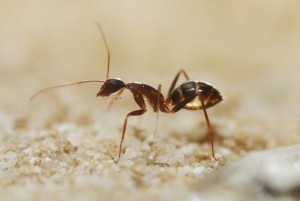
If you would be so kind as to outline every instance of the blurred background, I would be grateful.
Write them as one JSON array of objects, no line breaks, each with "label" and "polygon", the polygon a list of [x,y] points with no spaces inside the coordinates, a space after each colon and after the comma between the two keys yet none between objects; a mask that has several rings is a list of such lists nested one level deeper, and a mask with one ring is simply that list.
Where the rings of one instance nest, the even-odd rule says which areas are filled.
[{"label": "blurred background", "polygon": [[[216,186],[225,189],[217,174],[215,182],[208,182],[204,178],[209,173],[217,173],[224,162],[230,165],[236,159],[254,150],[263,150],[284,145],[300,143],[300,78],[300,1],[288,0],[257,0],[247,1],[233,0],[223,1],[209,0],[163,1],[84,0],[53,0],[49,1],[31,0],[1,0],[0,6],[0,125],[1,197],[22,199],[39,196],[51,200],[55,197],[72,200],[87,196],[109,200],[128,200],[124,195],[141,200],[185,200],[195,186],[202,182],[204,190]],[[125,92],[109,111],[105,112],[108,100],[95,97],[100,85],[93,83],[57,89],[40,95],[31,103],[28,99],[39,89],[61,83],[91,79],[106,79],[107,54],[96,22],[101,22],[111,53],[111,66],[110,77],[120,77],[126,82],[145,82],[155,88],[162,83],[162,93],[166,94],[175,75],[180,68],[184,68],[192,80],[209,82],[223,94],[224,101],[208,110],[211,121],[216,131],[215,144],[220,163],[209,159],[210,143],[205,139],[206,127],[202,112],[181,111],[175,114],[159,114],[158,135],[154,139],[148,138],[154,132],[156,115],[149,106],[149,111],[141,118],[130,118],[124,147],[128,147],[124,155],[126,167],[115,165],[111,159],[117,153],[119,138],[125,115],[137,107],[130,93]],[[244,176],[237,176],[235,170],[227,177],[244,180]],[[254,189],[263,188],[263,184],[253,183]],[[219,192],[212,190],[208,194],[222,196]],[[298,174],[299,170],[292,160],[291,165]],[[247,185],[236,183],[238,187],[248,186],[244,190],[252,189]],[[236,195],[239,188],[234,187],[231,194]],[[155,165],[155,161],[161,162],[163,166]],[[283,164],[280,157],[276,162]],[[278,174],[289,172],[285,169]]]},{"label": "blurred background", "polygon": [[[70,1],[66,0],[42,1],[33,0],[21,1],[12,0],[0,2],[0,57],[1,125],[14,125],[24,121],[29,116],[34,116],[28,122],[43,126],[48,121],[64,121],[93,122],[114,115],[123,119],[112,121],[112,126],[120,126],[126,113],[136,108],[131,96],[128,92],[115,105],[110,113],[102,113],[107,104],[101,99],[95,97],[99,84],[89,84],[61,89],[44,94],[29,104],[29,97],[40,88],[66,82],[90,79],[104,79],[106,75],[107,54],[95,23],[100,22],[104,30],[111,52],[111,68],[110,77],[120,77],[126,82],[134,81],[145,82],[156,88],[161,83],[163,94],[167,92],[169,85],[180,68],[185,69],[192,79],[211,83],[225,96],[225,102],[210,110],[211,118],[226,133],[226,127],[234,128],[236,132],[253,132],[259,134],[267,132],[285,139],[287,134],[299,132],[300,98],[299,87],[300,15],[300,2],[291,0],[281,1],[258,0],[252,1],[197,1],[191,0],[182,2],[166,1],[153,1],[143,2],[135,0],[131,1]],[[172,117],[162,116],[160,122],[168,121],[167,125],[172,128],[176,128],[174,122],[180,121],[189,126],[199,122],[199,114],[186,111]],[[153,129],[154,122],[148,126]],[[290,138],[289,142],[294,142],[294,138]]]}]

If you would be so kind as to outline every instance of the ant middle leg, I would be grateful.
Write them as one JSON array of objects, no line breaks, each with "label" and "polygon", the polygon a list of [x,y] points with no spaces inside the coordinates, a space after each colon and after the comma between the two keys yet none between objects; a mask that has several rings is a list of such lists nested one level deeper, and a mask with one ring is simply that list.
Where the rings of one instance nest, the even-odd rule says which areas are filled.
[{"label": "ant middle leg", "polygon": [[157,92],[158,90],[157,96],[156,105],[154,105],[154,111],[157,112],[155,124],[154,136],[155,134],[156,136],[158,124],[159,113],[160,111],[160,103],[161,105],[160,100],[161,88],[161,84],[159,84],[158,87]]}]

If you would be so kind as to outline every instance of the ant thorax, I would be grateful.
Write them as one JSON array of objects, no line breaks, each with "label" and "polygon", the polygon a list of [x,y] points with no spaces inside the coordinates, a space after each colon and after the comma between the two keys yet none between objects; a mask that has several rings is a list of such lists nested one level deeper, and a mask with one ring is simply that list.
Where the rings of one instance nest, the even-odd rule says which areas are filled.
[{"label": "ant thorax", "polygon": [[160,92],[160,87],[157,88],[159,89],[156,89],[149,85],[144,83],[138,82],[133,82],[126,84],[125,88],[129,89],[132,93],[137,104],[141,106],[142,107],[144,106],[145,102],[144,100],[148,100],[147,101],[152,108],[153,108],[154,112],[157,112],[159,109],[162,113],[163,112],[169,113],[169,109],[165,103],[166,103],[164,97]]}]

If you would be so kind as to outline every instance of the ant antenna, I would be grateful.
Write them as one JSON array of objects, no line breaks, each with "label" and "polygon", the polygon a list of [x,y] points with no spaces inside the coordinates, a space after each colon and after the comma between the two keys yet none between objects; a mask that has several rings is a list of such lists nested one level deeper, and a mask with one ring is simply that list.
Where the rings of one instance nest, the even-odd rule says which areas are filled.
[{"label": "ant antenna", "polygon": [[[37,96],[40,94],[53,89],[66,86],[70,86],[75,85],[92,82],[105,82],[105,80],[84,80],[86,81],[81,81],[66,83],[53,86],[52,86],[45,88],[42,89],[37,92],[30,97],[30,101],[31,101]],[[104,43],[107,54],[107,69],[106,80],[107,80],[109,76],[110,64],[110,52],[106,38],[103,30],[100,23],[98,21],[96,24],[99,30]]]},{"label": "ant antenna", "polygon": [[71,82],[57,85],[48,87],[46,88],[44,88],[38,91],[30,97],[30,101],[31,101],[37,96],[40,94],[53,89],[66,86],[78,85],[79,84],[88,83],[93,82],[91,83],[100,82],[105,82],[105,80],[87,80],[83,81]]},{"label": "ant antenna", "polygon": [[110,52],[106,38],[103,30],[100,23],[98,22],[96,22],[96,24],[101,34],[102,39],[104,43],[106,51],[107,51],[107,69],[106,80],[107,80],[109,76],[110,64]]}]

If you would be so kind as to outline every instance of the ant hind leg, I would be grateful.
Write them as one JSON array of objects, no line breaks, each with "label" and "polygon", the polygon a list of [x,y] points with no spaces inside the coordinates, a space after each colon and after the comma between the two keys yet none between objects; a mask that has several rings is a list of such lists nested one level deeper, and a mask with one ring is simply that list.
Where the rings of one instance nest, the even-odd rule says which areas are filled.
[{"label": "ant hind leg", "polygon": [[215,158],[214,143],[214,131],[213,127],[212,127],[207,113],[203,99],[202,100],[201,95],[198,96],[201,102],[203,111],[204,113],[205,118],[208,129],[208,134],[210,137],[211,148],[212,156],[216,161],[218,161],[216,157]]},{"label": "ant hind leg", "polygon": [[202,107],[204,114],[206,122],[208,129],[208,135],[210,136],[210,140],[211,146],[212,157],[217,161],[217,158],[215,157],[214,144],[214,131],[213,127],[212,127],[206,110],[205,105],[200,93],[196,93],[183,101],[179,103],[172,108],[170,112],[173,113],[177,112],[178,111],[183,108],[186,104],[193,100],[194,98],[198,96],[202,105]]},{"label": "ant hind leg", "polygon": [[167,103],[170,99],[170,98],[172,91],[173,91],[178,80],[180,75],[182,74],[185,78],[186,80],[190,80],[190,79],[186,72],[184,71],[186,70],[180,69],[179,72],[178,72],[173,80],[168,92],[167,99]]}]

